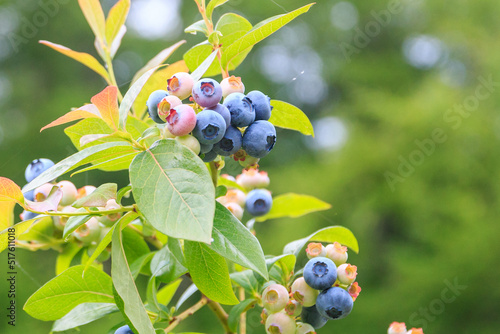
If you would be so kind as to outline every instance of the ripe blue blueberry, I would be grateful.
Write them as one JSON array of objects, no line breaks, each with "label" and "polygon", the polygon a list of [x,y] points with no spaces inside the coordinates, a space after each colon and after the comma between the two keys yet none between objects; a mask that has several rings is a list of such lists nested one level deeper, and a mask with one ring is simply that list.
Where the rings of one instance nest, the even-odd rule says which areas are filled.
[{"label": "ripe blue blueberry", "polygon": [[41,174],[46,170],[53,166],[54,166],[54,164],[51,160],[41,158],[43,159],[36,159],[31,162],[27,167],[25,171],[25,178],[27,182],[30,182]]},{"label": "ripe blue blueberry", "polygon": [[239,129],[232,126],[227,128],[224,136],[218,143],[214,144],[213,150],[218,154],[224,156],[229,156],[237,152],[241,148],[242,144],[242,135]]},{"label": "ripe blue blueberry", "polygon": [[233,93],[229,95],[225,99],[223,104],[227,107],[230,112],[231,116],[231,125],[238,127],[245,127],[249,125],[254,122],[255,118],[255,110],[252,104],[251,100],[241,93]]},{"label": "ripe blue blueberry", "polygon": [[200,112],[197,116],[197,120],[196,125],[193,131],[193,135],[197,138],[200,143],[205,144],[214,144],[220,141],[223,137],[225,133],[226,129],[226,124],[222,116],[216,112],[212,110],[207,109]]},{"label": "ripe blue blueberry", "polygon": [[200,154],[205,154],[211,151],[212,150],[214,145],[212,144],[201,144],[200,142]]},{"label": "ripe blue blueberry", "polygon": [[337,269],[335,263],[331,260],[325,257],[316,257],[309,260],[304,268],[304,273],[303,273],[305,282],[311,287],[317,290],[324,290],[330,288],[335,282],[337,278]]},{"label": "ripe blue blueberry", "polygon": [[349,293],[345,290],[339,287],[332,287],[328,289],[321,292],[318,296],[316,306],[320,314],[325,317],[329,319],[341,319],[347,316],[351,311],[353,307],[353,300]]},{"label": "ripe blue blueberry", "polygon": [[38,216],[38,214],[28,211],[22,211],[24,212],[20,215],[22,216],[21,218],[23,221],[32,219]]},{"label": "ripe blue blueberry", "polygon": [[217,157],[217,153],[212,150],[204,154],[203,158],[201,159],[205,162],[210,162],[216,159]]},{"label": "ripe blue blueberry", "polygon": [[119,328],[115,331],[115,334],[134,334],[134,333],[130,328],[128,325],[124,325],[126,326],[123,326]]},{"label": "ripe blue blueberry", "polygon": [[192,92],[193,98],[198,105],[208,108],[216,106],[220,102],[222,98],[222,89],[217,81],[209,78],[199,80],[193,87]]},{"label": "ripe blue blueberry", "polygon": [[264,189],[254,189],[248,193],[246,200],[246,210],[253,216],[261,216],[267,214],[270,210],[272,206],[272,197],[270,192]]},{"label": "ripe blue blueberry", "polygon": [[316,305],[314,305],[310,307],[303,307],[301,315],[302,322],[309,324],[316,329],[318,329],[322,327],[327,323],[328,319],[322,316],[317,309]]},{"label": "ripe blue blueberry", "polygon": [[161,101],[166,97],[169,95],[167,91],[163,90],[157,90],[150,94],[150,95],[146,103],[148,110],[149,115],[154,122],[161,124],[166,123],[159,117],[158,112],[158,106]]},{"label": "ripe blue blueberry", "polygon": [[209,109],[213,110],[221,115],[224,119],[226,123],[226,125],[228,128],[231,124],[231,115],[227,107],[220,103],[216,105],[218,106],[212,107]]},{"label": "ripe blue blueberry", "polygon": [[246,129],[243,138],[243,148],[247,153],[249,155],[256,158],[261,158],[267,155],[273,148],[276,142],[276,131],[274,125],[267,121],[260,120],[253,123]]},{"label": "ripe blue blueberry", "polygon": [[24,186],[23,188],[23,192],[24,198],[30,201],[34,201],[34,189],[30,191],[26,192],[24,192]]},{"label": "ripe blue blueberry", "polygon": [[270,104],[270,98],[266,95],[259,91],[254,90],[250,92],[245,96],[250,99],[255,110],[255,120],[268,120],[271,116],[271,111],[273,107]]}]

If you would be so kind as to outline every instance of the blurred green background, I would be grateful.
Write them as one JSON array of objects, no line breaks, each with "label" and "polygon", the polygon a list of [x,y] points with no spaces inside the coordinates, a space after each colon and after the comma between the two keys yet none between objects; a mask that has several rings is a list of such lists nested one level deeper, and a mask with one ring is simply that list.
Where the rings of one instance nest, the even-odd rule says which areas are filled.
[{"label": "blurred green background", "polygon": [[[424,327],[424,333],[498,333],[500,324],[499,244],[500,141],[500,56],[498,40],[500,3],[496,0],[420,1],[357,0],[353,1],[320,0],[310,12],[255,47],[245,62],[234,74],[242,77],[248,91],[258,89],[277,99],[288,101],[302,108],[314,122],[316,138],[306,138],[295,132],[279,130],[277,148],[261,162],[261,169],[269,172],[273,194],[294,192],[314,195],[332,204],[332,210],[295,219],[274,220],[256,226],[265,254],[279,254],[286,243],[329,225],[342,225],[352,230],[360,241],[360,255],[350,253],[350,262],[358,266],[358,282],[363,289],[349,318],[329,323],[318,333],[385,333],[391,321],[404,321],[411,327]],[[75,1],[1,0],[0,9],[0,174],[23,186],[25,165],[41,156],[58,161],[76,151],[60,127],[39,133],[40,128],[73,108],[82,105],[106,86],[102,80],[92,71],[36,42],[44,39],[95,55],[91,33]],[[132,0],[133,7],[127,23],[128,32],[114,62],[123,93],[132,75],[160,50],[184,37],[189,42],[171,58],[178,61],[189,47],[203,40],[201,36],[185,35],[182,29],[199,18],[193,0]],[[32,252],[17,250],[19,266],[16,328],[6,326],[7,280],[0,278],[0,333],[49,333],[51,324],[32,319],[20,307],[35,290],[54,276],[55,251]],[[216,11],[216,16],[228,11],[242,14],[254,23],[308,3],[302,0],[232,0]],[[203,310],[178,329],[220,334],[223,330],[207,310]],[[127,173],[90,172],[71,179],[79,186],[113,181],[124,187],[128,182]],[[118,314],[81,328],[81,333],[104,333],[122,318]],[[263,327],[258,327],[258,312],[249,313],[249,333],[264,333]],[[0,272],[7,272],[6,253],[0,254]],[[103,6],[108,10],[115,1],[103,0]],[[40,4],[57,3],[49,11]],[[50,12],[46,21],[39,12]],[[458,291],[448,287],[459,284]]]}]

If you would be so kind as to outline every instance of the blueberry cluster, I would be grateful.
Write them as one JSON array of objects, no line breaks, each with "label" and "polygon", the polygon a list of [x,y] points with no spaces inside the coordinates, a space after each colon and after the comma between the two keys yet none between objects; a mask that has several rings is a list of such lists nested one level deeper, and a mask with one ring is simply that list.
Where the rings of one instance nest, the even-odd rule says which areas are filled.
[{"label": "blueberry cluster", "polygon": [[412,328],[409,330],[406,329],[406,327],[405,323],[401,322],[402,323],[394,322],[390,324],[390,325],[387,332],[389,334],[424,334],[422,328]]},{"label": "blueberry cluster", "polygon": [[[306,250],[309,260],[303,270],[303,276],[295,279],[289,292],[284,286],[277,284],[272,284],[265,288],[262,295],[263,309],[262,317],[267,333],[291,334],[296,333],[315,333],[315,329],[321,328],[329,320],[341,319],[349,315],[353,307],[353,303],[359,295],[361,289],[355,280],[357,275],[357,267],[347,263],[347,248],[336,242],[325,247],[320,243],[310,243]],[[296,322],[300,318],[301,322]]]},{"label": "blueberry cluster", "polygon": [[271,209],[273,200],[270,191],[264,189],[269,185],[270,181],[267,172],[261,171],[260,173],[258,169],[249,169],[245,170],[234,178],[226,174],[221,176],[236,183],[248,192],[245,192],[239,189],[230,187],[224,196],[217,198],[218,201],[225,206],[228,210],[232,212],[235,217],[241,220],[244,212],[244,208],[246,208],[247,212],[253,216],[261,216],[267,214]]},{"label": "blueberry cluster", "polygon": [[[167,90],[157,90],[150,95],[147,102],[148,112],[152,120],[160,124],[165,124],[164,133],[165,138],[180,138],[181,142],[190,148],[206,162],[214,161],[218,156],[232,156],[237,161],[249,159],[252,165],[266,155],[273,149],[276,141],[276,131],[274,125],[267,121],[271,116],[272,108],[269,97],[259,91],[252,91],[244,95],[245,87],[240,78],[232,76],[224,79],[220,83],[210,78],[204,78],[196,82],[188,73],[181,72],[172,76],[167,82]],[[182,100],[188,99],[191,95],[193,104],[183,104]]]}]

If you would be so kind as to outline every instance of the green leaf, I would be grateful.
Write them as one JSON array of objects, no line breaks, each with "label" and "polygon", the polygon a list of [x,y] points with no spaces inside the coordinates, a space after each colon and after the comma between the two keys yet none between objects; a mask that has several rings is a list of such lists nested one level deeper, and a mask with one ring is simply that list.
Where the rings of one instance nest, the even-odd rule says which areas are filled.
[{"label": "green leaf", "polygon": [[358,242],[352,232],[348,229],[344,227],[340,226],[332,226],[319,230],[305,238],[294,241],[288,244],[284,247],[283,254],[293,254],[297,256],[305,245],[311,241],[324,242],[332,243],[336,241],[350,248],[357,253],[359,252]]},{"label": "green leaf", "polygon": [[239,303],[232,289],[229,273],[226,262],[222,257],[212,250],[205,244],[199,242],[185,241],[184,248],[187,266],[194,284],[198,287],[199,290],[209,298],[217,302],[227,305],[235,305]]},{"label": "green leaf", "polygon": [[159,290],[156,296],[157,300],[159,303],[167,306],[170,302],[174,296],[178,289],[178,288],[182,282],[182,279],[178,279],[166,285]]},{"label": "green leaf", "polygon": [[202,33],[207,36],[208,34],[208,30],[207,28],[204,20],[201,20],[194,23],[188,27],[183,31],[186,33],[195,34],[198,32]]},{"label": "green leaf", "polygon": [[84,164],[98,161],[107,155],[112,154],[121,154],[133,148],[129,145],[122,142],[111,142],[89,147],[74,154],[51,167],[25,186],[25,191],[29,191],[35,189],[40,186],[53,180],[67,172],[78,167],[79,166]]},{"label": "green leaf", "polygon": [[14,240],[19,240],[20,236],[24,234],[33,224],[49,216],[41,215],[32,219],[24,221],[9,227],[0,232],[0,252],[2,252],[8,248],[13,248],[10,250],[15,251],[15,244]]},{"label": "green leaf", "polygon": [[227,179],[223,177],[219,177],[218,180],[218,185],[223,185],[227,187],[228,189],[233,188],[234,188],[238,189],[244,192],[247,192],[247,190],[235,182]]},{"label": "green leaf", "polygon": [[[128,263],[132,263],[139,258],[145,254],[149,254],[150,250],[147,244],[142,236],[130,227],[125,227],[122,232],[123,247],[126,255]],[[122,224],[127,224],[129,223],[123,220]]]},{"label": "green leaf", "polygon": [[229,1],[230,0],[211,0],[209,4],[207,5],[206,10],[206,15],[211,21],[212,17],[213,11],[216,7],[220,6]]},{"label": "green leaf", "polygon": [[[215,27],[215,31],[219,31],[223,36],[219,38],[219,42],[222,46],[221,51],[224,56],[225,50],[234,42],[251,30],[252,26],[250,22],[241,16],[233,13],[223,14],[219,20]],[[193,47],[184,54],[184,59],[188,68],[192,71],[199,67],[202,62],[213,52],[213,46],[207,42],[203,42]],[[214,76],[221,73],[220,65],[218,61],[213,61],[205,74],[207,76]],[[234,70],[244,59],[250,50],[251,49],[235,58],[227,70]]]},{"label": "green leaf", "polygon": [[118,310],[117,306],[113,303],[84,303],[77,306],[73,309],[61,319],[55,321],[52,328],[52,332],[59,332],[64,331],[87,324],[110,314],[117,312]]},{"label": "green leaf", "polygon": [[284,255],[278,256],[266,260],[266,264],[271,276],[275,273],[276,265],[280,270],[278,271],[280,276],[274,278],[280,280],[284,284],[289,281],[294,269],[296,262],[296,256],[292,254],[288,254]]},{"label": "green leaf", "polygon": [[213,233],[213,240],[209,246],[213,250],[225,258],[255,271],[267,279],[268,275],[263,251],[259,242],[255,236],[228,210],[222,205],[217,202],[214,220]]},{"label": "green leaf", "polygon": [[[71,236],[71,234],[81,226],[91,219],[93,217],[90,215],[87,215],[83,216],[71,216],[67,221],[67,222],[64,227],[63,235],[63,239],[66,240]],[[80,209],[76,211],[79,212],[86,212],[86,210],[84,209]]]},{"label": "green leaf", "polygon": [[135,100],[141,91],[148,80],[152,75],[158,68],[158,66],[151,69],[146,72],[135,82],[131,86],[124,96],[122,101],[119,107],[119,124],[120,128],[125,129],[126,127],[128,114],[133,105]]},{"label": "green leaf", "polygon": [[215,196],[217,198],[224,196],[227,194],[227,187],[222,185],[218,185],[220,186],[217,186]]},{"label": "green leaf", "polygon": [[253,46],[278,30],[300,15],[308,11],[313,4],[309,4],[291,12],[273,17],[270,18],[256,25],[253,29],[233,43],[223,52],[222,63],[223,67],[225,68],[232,64],[238,55],[248,52]]},{"label": "green leaf", "polygon": [[195,82],[199,80],[204,75],[215,59],[217,54],[217,51],[212,51],[208,57],[192,72],[191,76]]},{"label": "green leaf", "polygon": [[198,291],[198,289],[196,285],[195,284],[191,284],[182,294],[179,298],[175,306],[175,309],[180,309],[184,302],[188,300],[192,295]]},{"label": "green leaf", "polygon": [[46,216],[40,219],[39,219],[32,223],[25,233],[19,236],[18,239],[19,240],[37,241],[43,243],[52,243],[55,239],[53,238],[54,230],[54,226],[53,221],[51,217]]},{"label": "green leaf", "polygon": [[231,309],[231,310],[228,315],[228,325],[230,329],[234,332],[237,332],[237,329],[241,314],[248,311],[248,310],[252,308],[257,304],[257,300],[255,299],[246,299]]},{"label": "green leaf", "polygon": [[259,293],[259,282],[256,278],[253,271],[251,270],[243,270],[245,271],[238,272],[234,272],[230,274],[230,278],[239,286],[243,288],[248,292],[252,294]]},{"label": "green leaf", "polygon": [[155,254],[151,261],[150,266],[151,272],[153,277],[158,277],[161,281],[165,283],[169,283],[173,281],[181,276],[187,272],[187,270],[179,260],[175,256],[170,249],[167,244],[159,251]]},{"label": "green leaf", "polygon": [[281,195],[273,198],[273,202],[272,207],[269,213],[263,216],[256,218],[256,221],[261,222],[271,219],[277,218],[288,217],[296,218],[310,213],[330,209],[331,205],[312,196],[306,195],[302,195],[291,193]]},{"label": "green leaf", "polygon": [[85,207],[105,207],[108,200],[112,199],[116,200],[117,192],[117,184],[113,183],[107,183],[100,186],[90,194],[76,201],[72,206],[76,208]]},{"label": "green leaf", "polygon": [[314,136],[314,130],[312,125],[310,121],[303,111],[296,107],[288,103],[281,101],[275,100],[271,100],[271,104],[273,107],[272,113],[269,122],[270,122],[277,127],[294,130],[298,131],[305,135],[309,135]]},{"label": "green leaf", "polygon": [[151,274],[150,269],[148,264],[149,264],[156,252],[150,252],[152,253],[145,254],[135,260],[135,261],[131,262],[130,269],[130,270],[135,280],[140,273],[141,273],[145,274],[147,271],[147,275],[150,276]]},{"label": "green leaf", "polygon": [[159,140],[150,149],[137,155],[130,166],[130,179],[136,203],[148,222],[161,232],[171,237],[210,243],[215,209],[215,192],[209,172],[201,160],[189,149],[174,140]]},{"label": "green leaf", "polygon": [[113,225],[113,226],[106,234],[102,239],[96,248],[93,253],[87,261],[85,265],[84,272],[89,267],[106,248],[111,242],[113,233],[117,226],[126,226],[131,222],[139,216],[133,212],[128,212],[127,214],[121,217],[117,224]]},{"label": "green leaf", "polygon": [[123,241],[121,230],[122,227],[126,226],[127,222],[121,222],[119,228],[115,228],[112,239],[112,266],[111,270],[114,288],[119,296],[123,301],[123,312],[130,321],[136,332],[147,334],[154,334],[155,332],[139,294],[132,275],[130,271],[129,266],[122,241]]},{"label": "green leaf", "polygon": [[105,43],[105,17],[101,6],[99,0],[78,0],[81,9],[88,23],[97,39]]},{"label": "green leaf", "polygon": [[85,273],[83,273],[84,265],[71,267],[45,284],[39,289],[29,298],[24,306],[24,310],[31,316],[39,320],[50,321],[56,320],[61,318],[78,305],[84,303],[114,303],[111,278],[104,272],[93,267],[89,267]]},{"label": "green leaf", "polygon": [[150,70],[157,68],[167,60],[182,44],[186,43],[186,40],[182,40],[177,43],[165,49],[160,52],[154,57],[142,68],[135,74],[132,80],[131,85],[132,85],[143,75]]},{"label": "green leaf", "polygon": [[76,255],[81,249],[82,247],[79,245],[75,243],[71,242],[72,243],[67,243],[64,247],[63,251],[57,256],[56,265],[56,275],[60,274],[64,271],[69,268],[71,263],[73,259]]},{"label": "green leaf", "polygon": [[113,6],[109,12],[108,16],[105,23],[105,33],[106,39],[108,46],[111,46],[115,39],[118,35],[125,22],[129,12],[130,6],[130,0],[120,0]]}]

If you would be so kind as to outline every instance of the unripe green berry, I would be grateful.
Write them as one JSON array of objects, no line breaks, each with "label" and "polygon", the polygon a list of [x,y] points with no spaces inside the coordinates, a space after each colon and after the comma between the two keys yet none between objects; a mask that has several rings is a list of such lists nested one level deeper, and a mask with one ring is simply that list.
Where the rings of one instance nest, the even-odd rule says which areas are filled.
[{"label": "unripe green berry", "polygon": [[315,305],[316,301],[319,291],[312,288],[306,283],[303,277],[301,277],[296,279],[292,285],[291,289],[292,293],[294,299],[301,303],[305,307],[310,307]]},{"label": "unripe green berry", "polygon": [[197,155],[200,153],[200,144],[199,142],[194,136],[190,135],[186,135],[184,136],[176,137],[175,139],[180,143],[182,144],[191,150]]},{"label": "unripe green berry", "polygon": [[297,301],[293,299],[290,299],[285,308],[285,312],[290,316],[295,317],[295,316],[299,316],[302,310],[302,304]]},{"label": "unripe green berry", "polygon": [[279,312],[284,309],[287,304],[289,300],[289,295],[287,289],[283,285],[277,284],[272,284],[267,287],[264,291],[262,295],[262,299],[264,307],[271,313]]},{"label": "unripe green berry", "polygon": [[296,325],[294,320],[283,311],[282,312],[274,313],[269,316],[266,321],[266,334],[295,334],[296,329]]},{"label": "unripe green berry", "polygon": [[296,329],[296,334],[316,334],[314,327],[313,328],[310,324],[299,322],[297,322]]},{"label": "unripe green berry", "polygon": [[100,236],[100,226],[98,221],[94,216],[92,218],[73,232],[73,235],[84,244],[90,244],[98,240]]}]

